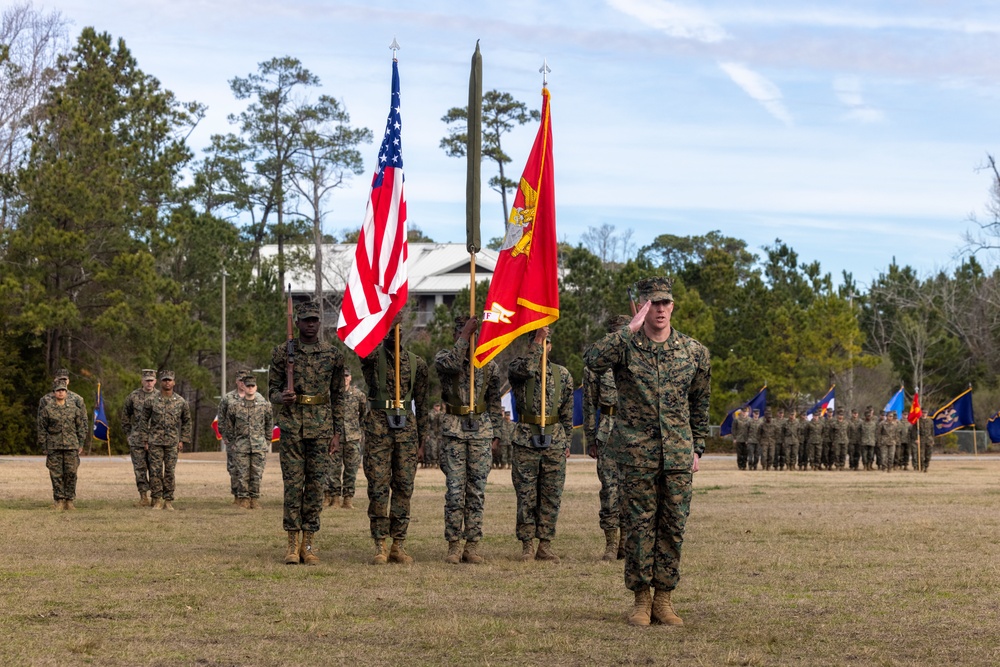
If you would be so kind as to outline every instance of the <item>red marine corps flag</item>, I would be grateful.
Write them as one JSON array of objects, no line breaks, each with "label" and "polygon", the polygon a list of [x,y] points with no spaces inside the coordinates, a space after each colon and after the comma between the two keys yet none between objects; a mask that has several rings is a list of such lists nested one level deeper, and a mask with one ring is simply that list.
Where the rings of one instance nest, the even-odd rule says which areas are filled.
[{"label": "red marine corps flag", "polygon": [[[361,357],[366,357],[388,333],[394,318],[407,301],[408,291],[406,262],[407,258],[406,204],[403,194],[404,179],[400,140],[401,121],[398,64],[394,56],[392,67],[392,92],[390,109],[374,175],[365,219],[359,235],[355,258],[349,274],[338,323],[337,336]],[[392,48],[399,48],[394,39]]]},{"label": "red marine corps flag", "polygon": [[479,340],[475,355],[475,366],[482,367],[521,334],[549,325],[559,318],[559,299],[557,277],[557,248],[552,151],[552,137],[548,88],[543,87],[542,96],[541,124],[521,178],[507,225],[505,237],[487,296]]}]

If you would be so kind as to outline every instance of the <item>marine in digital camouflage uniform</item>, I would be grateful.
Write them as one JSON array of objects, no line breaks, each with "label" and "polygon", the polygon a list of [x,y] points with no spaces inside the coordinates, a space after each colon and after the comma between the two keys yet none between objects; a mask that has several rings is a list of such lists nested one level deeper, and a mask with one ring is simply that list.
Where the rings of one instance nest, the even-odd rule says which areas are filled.
[{"label": "marine in digital camouflage uniform", "polygon": [[833,435],[834,431],[833,426],[833,410],[827,409],[823,412],[822,419],[822,428],[821,433],[822,437],[821,458],[821,465],[827,470],[832,470],[833,462]]},{"label": "marine in digital camouflage uniform", "polygon": [[861,422],[857,409],[852,409],[849,422],[848,439],[848,452],[849,458],[848,465],[851,470],[858,470],[862,456],[861,433]]},{"label": "marine in digital camouflage uniform", "polygon": [[747,466],[749,470],[756,470],[760,459],[760,432],[763,421],[760,416],[760,411],[755,409],[752,412],[749,420],[747,424]]},{"label": "marine in digital camouflage uniform", "polygon": [[745,408],[735,411],[732,426],[732,434],[733,440],[736,450],[738,470],[747,470],[748,452],[747,438],[749,429],[749,417],[747,414],[751,409]]},{"label": "marine in digital camouflage uniform", "polygon": [[53,491],[54,509],[73,510],[76,493],[77,479],[80,457],[88,435],[88,426],[86,414],[77,403],[67,398],[68,391],[66,381],[62,379],[54,381],[51,397],[39,410],[37,416],[37,437],[39,446],[46,455],[46,466],[49,471]]},{"label": "marine in digital camouflage uniform", "polygon": [[[441,422],[442,445],[439,457],[440,467],[446,478],[444,510],[444,536],[449,545],[445,561],[450,564],[466,563],[480,564],[484,561],[478,545],[484,534],[482,530],[486,483],[502,434],[501,377],[496,363],[491,360],[475,371],[473,377],[474,393],[470,401],[470,342],[478,326],[478,319],[461,317],[455,320],[455,344],[450,348],[442,349],[435,355],[434,364],[441,383],[442,398],[445,407]],[[464,549],[460,540],[465,540]]]},{"label": "marine in digital camouflage uniform", "polygon": [[230,405],[235,401],[242,399],[246,391],[242,378],[247,371],[238,371],[235,380],[235,388],[223,396],[217,409],[217,415],[219,426],[219,432],[222,437],[222,441],[226,451],[226,464],[231,483],[231,490],[234,500],[234,505],[240,505],[240,498],[238,494],[238,478],[235,465],[235,452],[230,448],[227,436],[223,428],[224,424],[228,422],[228,417],[227,413]]},{"label": "marine in digital camouflage uniform", "polygon": [[[636,287],[643,306],[629,324],[592,345],[584,355],[585,364],[598,374],[612,368],[618,391],[618,407],[611,446],[622,472],[622,487],[629,514],[624,585],[636,595],[629,624],[648,625],[651,620],[670,625],[683,624],[671,605],[671,593],[678,584],[682,542],[692,494],[692,478],[709,434],[710,354],[702,344],[670,327],[673,304],[670,281],[664,277],[641,280]],[[655,598],[651,598],[650,589],[655,589]]]},{"label": "marine in digital camouflage uniform", "polygon": [[765,410],[764,417],[761,423],[758,436],[761,468],[764,470],[771,470],[774,464],[777,443],[780,436],[780,425],[773,417],[771,410]]},{"label": "marine in digital camouflage uniform", "polygon": [[501,426],[501,439],[499,447],[501,454],[502,467],[510,467],[512,464],[512,445],[516,427],[516,423],[512,419],[510,411],[504,410],[504,419]]},{"label": "marine in digital camouflage uniform", "polygon": [[[368,390],[369,410],[363,422],[365,438],[364,470],[368,483],[368,514],[375,552],[370,562],[377,565],[388,563],[412,564],[413,558],[404,550],[410,518],[410,506],[418,460],[422,457],[430,423],[428,401],[428,371],[426,362],[419,356],[400,345],[399,368],[401,409],[395,408],[395,326],[402,318],[398,315],[383,342],[360,362]],[[386,537],[392,537],[392,545],[387,555],[385,545]],[[405,422],[402,428],[395,428],[401,417]]]},{"label": "marine in digital camouflage uniform", "polygon": [[246,509],[260,509],[260,489],[273,429],[273,415],[271,403],[257,392],[257,382],[254,374],[248,371],[240,374],[239,379],[244,388],[244,395],[231,401],[226,410],[224,436],[227,442],[227,450],[233,451],[233,465],[239,507]]},{"label": "marine in digital camouflage uniform", "polygon": [[900,435],[900,424],[897,420],[895,411],[889,411],[887,415],[887,419],[881,424],[879,432],[879,446],[881,453],[881,469],[890,473],[894,465],[895,454],[895,450],[898,444]]},{"label": "marine in digital camouflage uniform", "polygon": [[354,509],[353,501],[356,491],[356,479],[361,460],[362,442],[363,435],[361,423],[368,410],[368,402],[364,392],[351,384],[352,377],[350,371],[345,368],[344,373],[345,390],[343,401],[343,412],[344,418],[341,436],[340,446],[331,456],[329,475],[326,493],[327,505],[333,508],[342,507],[349,510]]},{"label": "marine in digital camouflage uniform", "polygon": [[801,424],[797,411],[793,410],[783,424],[782,429],[781,437],[787,469],[791,471],[796,469],[798,465],[799,455]]},{"label": "marine in digital camouflage uniform", "polygon": [[[614,425],[614,415],[617,408],[617,394],[613,374],[610,369],[599,375],[586,368],[584,368],[583,399],[584,434],[588,455],[597,460],[597,472],[601,485],[600,498],[599,524],[605,535],[605,549],[601,560],[612,561],[624,557],[625,522],[624,505],[620,498],[620,476],[617,463],[608,450],[608,445]],[[611,316],[606,323],[606,329],[610,333],[628,324],[630,318],[623,316]]]},{"label": "marine in digital camouflage uniform", "polygon": [[129,447],[130,457],[133,467],[137,490],[140,496],[138,506],[150,506],[149,490],[149,460],[148,451],[144,445],[141,435],[140,423],[142,418],[142,411],[145,401],[154,396],[156,381],[156,369],[141,369],[141,386],[130,393],[126,399],[121,411],[120,419]]},{"label": "marine in digital camouflage uniform", "polygon": [[899,442],[896,449],[896,454],[894,462],[895,467],[904,470],[908,469],[910,457],[910,425],[908,421],[907,416],[904,411],[897,421],[899,425]]},{"label": "marine in digital camouflage uniform", "polygon": [[812,419],[807,422],[806,443],[808,454],[808,467],[814,471],[822,469],[823,437],[824,421],[821,416],[814,414]]},{"label": "marine in digital camouflage uniform", "polygon": [[435,403],[429,413],[428,418],[428,430],[421,463],[425,467],[431,467],[438,466],[440,461],[440,453],[442,442],[442,433],[444,412],[442,403]]},{"label": "marine in digital camouflage uniform", "polygon": [[[86,410],[85,403],[82,397],[68,388],[70,379],[68,369],[62,368],[57,370],[53,377],[53,381],[65,381],[67,388],[67,393],[66,400],[75,405],[86,415]],[[43,406],[55,398],[54,391],[50,392],[42,396],[39,402],[38,410],[40,411]]]},{"label": "marine in digital camouflage uniform", "polygon": [[844,470],[848,448],[850,423],[845,418],[844,410],[841,408],[837,408],[835,417],[832,421],[830,427],[832,445],[831,456],[831,464],[839,470]]},{"label": "marine in digital camouflage uniform", "polygon": [[277,418],[280,434],[279,457],[284,487],[282,524],[288,539],[284,563],[314,565],[319,563],[318,550],[312,539],[319,530],[331,452],[339,447],[341,425],[343,421],[344,360],[342,354],[328,342],[320,340],[320,309],[317,303],[309,300],[296,306],[296,324],[299,335],[293,341],[293,389],[287,389],[288,344],[284,343],[273,348],[269,372],[269,401],[281,406]]},{"label": "marine in digital camouflage uniform", "polygon": [[[516,495],[517,507],[515,534],[522,544],[522,561],[532,559],[557,563],[561,560],[550,548],[555,535],[571,442],[574,383],[572,376],[565,367],[548,361],[546,365],[545,425],[542,429],[542,384],[541,365],[543,344],[552,347],[548,341],[549,327],[542,327],[536,331],[525,355],[512,360],[508,367],[508,376],[513,392],[519,419],[513,440],[512,463],[512,480]],[[533,542],[536,537],[539,541],[536,552]]]},{"label": "marine in digital camouflage uniform", "polygon": [[[913,425],[911,434],[913,463],[914,469],[926,472],[930,461],[935,440],[933,419],[928,415],[924,414],[919,419],[917,423]],[[918,436],[919,440],[920,457],[918,461]]]},{"label": "marine in digital camouflage uniform", "polygon": [[859,437],[861,449],[862,466],[865,471],[870,471],[874,469],[875,453],[878,438],[879,422],[875,419],[873,407],[869,405],[866,409],[865,414],[859,425]]},{"label": "marine in digital camouflage uniform", "polygon": [[152,510],[174,509],[172,503],[175,496],[175,474],[178,455],[185,443],[190,443],[192,436],[192,423],[188,401],[174,392],[175,376],[173,371],[165,370],[160,373],[160,391],[144,402],[140,427],[141,437],[149,455],[150,487]]}]

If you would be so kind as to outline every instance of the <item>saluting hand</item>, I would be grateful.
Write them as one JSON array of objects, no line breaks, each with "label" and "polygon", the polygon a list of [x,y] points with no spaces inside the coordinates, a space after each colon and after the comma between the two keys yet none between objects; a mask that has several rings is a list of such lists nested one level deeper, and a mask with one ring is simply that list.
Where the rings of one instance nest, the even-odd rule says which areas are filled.
[{"label": "saluting hand", "polygon": [[651,301],[646,301],[633,317],[628,326],[630,330],[634,333],[642,328],[646,315],[649,310],[651,305]]}]

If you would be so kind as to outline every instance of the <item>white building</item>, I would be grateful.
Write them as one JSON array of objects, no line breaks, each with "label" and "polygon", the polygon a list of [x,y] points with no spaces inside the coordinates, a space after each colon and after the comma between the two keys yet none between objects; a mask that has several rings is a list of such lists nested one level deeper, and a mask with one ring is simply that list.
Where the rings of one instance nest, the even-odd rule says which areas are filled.
[{"label": "white building", "polygon": [[[425,326],[433,317],[435,307],[441,304],[450,305],[459,291],[470,288],[470,256],[464,243],[408,243],[408,259],[407,263],[409,294],[416,302],[417,326]],[[336,320],[348,273],[354,260],[356,244],[324,244],[322,248],[323,262],[323,288],[325,300],[331,307],[325,309],[325,326],[336,326]],[[293,299],[297,301],[312,297],[315,291],[315,278],[313,269],[288,271],[285,282],[290,283]],[[497,251],[483,248],[476,256],[476,281],[491,280],[498,258]],[[285,246],[286,255],[306,253],[309,258],[314,257],[313,246]],[[278,245],[263,245],[261,249],[261,259],[267,261],[276,259]]]}]

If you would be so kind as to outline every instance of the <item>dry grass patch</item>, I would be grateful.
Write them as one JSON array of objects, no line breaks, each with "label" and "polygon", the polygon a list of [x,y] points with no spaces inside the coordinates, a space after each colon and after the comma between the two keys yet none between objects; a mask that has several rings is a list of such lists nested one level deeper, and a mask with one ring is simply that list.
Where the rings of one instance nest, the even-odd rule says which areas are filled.
[{"label": "dry grass patch", "polygon": [[633,629],[622,622],[632,597],[623,587],[621,564],[599,562],[604,538],[597,525],[598,485],[593,461],[571,461],[555,547],[563,564],[521,563],[514,533],[514,499],[508,471],[493,471],[488,487],[484,567],[444,565],[443,476],[438,470],[419,470],[408,549],[418,561],[412,567],[365,565],[371,551],[362,478],[357,511],[326,510],[318,538],[321,566],[283,566],[280,471],[276,458],[269,459],[264,482],[264,509],[256,513],[233,509],[221,455],[181,455],[175,513],[135,509],[131,467],[125,458],[83,460],[76,513],[50,511],[50,486],[42,458],[0,458],[0,579],[5,607],[0,619],[5,664],[50,665],[368,665],[372,664],[593,665],[986,665],[1000,662],[995,633],[1000,605],[1000,522],[996,510],[998,458],[935,459],[930,474],[738,472],[732,458],[708,458],[698,476],[685,549],[683,578],[674,600],[686,627]]}]

